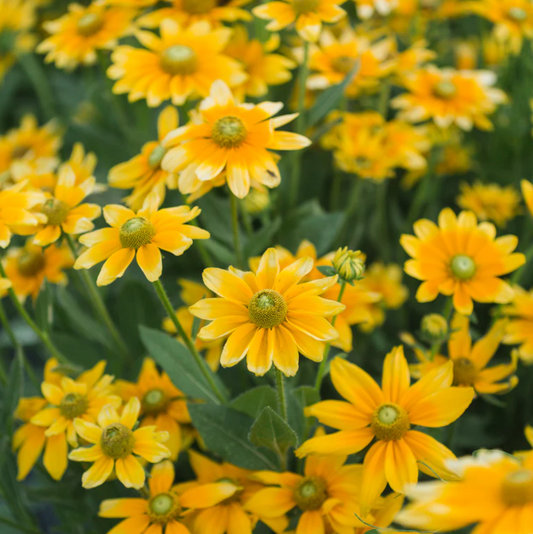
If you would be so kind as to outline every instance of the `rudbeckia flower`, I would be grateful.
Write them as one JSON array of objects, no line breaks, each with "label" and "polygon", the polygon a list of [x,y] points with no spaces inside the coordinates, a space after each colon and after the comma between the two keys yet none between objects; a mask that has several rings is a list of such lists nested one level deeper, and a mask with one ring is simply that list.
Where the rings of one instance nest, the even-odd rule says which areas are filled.
[{"label": "rudbeckia flower", "polygon": [[137,457],[138,456],[151,463],[157,463],[170,456],[170,451],[163,444],[168,438],[168,432],[156,432],[154,426],[133,429],[137,422],[141,406],[140,400],[134,396],[124,407],[120,417],[113,405],[106,405],[99,413],[97,419],[98,425],[79,418],[74,419],[74,427],[78,435],[92,446],[79,448],[69,452],[69,460],[94,463],[82,476],[82,486],[87,489],[96,487],[104,483],[114,470],[119,481],[127,487],[139,489],[143,487],[145,482],[145,472]]},{"label": "rudbeckia flower", "polygon": [[103,208],[103,216],[110,227],[85,234],[80,238],[80,242],[90,248],[79,256],[74,265],[75,269],[87,269],[105,260],[97,280],[98,286],[107,285],[122,276],[134,257],[148,280],[152,282],[160,278],[162,271],[162,257],[160,249],[167,251],[176,256],[183,254],[192,244],[194,239],[206,239],[210,236],[208,232],[195,226],[185,225],[199,215],[200,209],[183,206],[158,210],[160,199],[154,191],[146,199],[141,210],[136,213],[128,208],[118,205],[109,205]]},{"label": "rudbeckia flower", "polygon": [[97,54],[99,50],[110,50],[116,47],[120,38],[133,32],[132,20],[136,14],[136,10],[120,7],[109,7],[105,2],[97,1],[86,7],[79,4],[73,3],[68,6],[68,13],[55,20],[44,22],[43,27],[50,35],[37,46],[37,52],[46,54],[45,62],[55,62],[56,67],[71,70],[81,64],[86,66],[95,64],[97,60]]},{"label": "rudbeckia flower", "polygon": [[270,21],[266,28],[270,31],[279,31],[294,23],[296,24],[296,29],[301,38],[310,42],[317,42],[321,31],[323,23],[333,23],[337,22],[347,14],[340,6],[347,0],[284,0],[282,1],[271,1],[256,7],[252,10],[256,17]]},{"label": "rudbeckia flower", "polygon": [[25,246],[21,248],[10,248],[3,262],[5,272],[11,283],[14,291],[18,298],[23,301],[29,296],[36,300],[45,280],[53,284],[65,285],[68,279],[64,271],[72,266],[74,262],[70,249],[64,245],[60,246],[53,244],[44,249],[27,241]]},{"label": "rudbeckia flower", "polygon": [[79,447],[78,439],[73,422],[75,418],[94,423],[98,415],[103,407],[111,403],[116,409],[122,404],[120,398],[111,394],[112,390],[110,386],[113,379],[112,375],[103,375],[106,363],[102,361],[90,370],[83,373],[75,380],[65,376],[57,383],[43,382],[41,388],[47,404],[36,412],[30,420],[31,424],[44,428],[44,434],[48,440],[44,461],[47,470],[56,481],[61,479],[67,467],[68,459],[68,446]]},{"label": "rudbeckia flower", "polygon": [[184,394],[174,386],[166,372],[158,372],[155,362],[150,358],[145,358],[137,382],[133,383],[123,380],[117,380],[115,387],[117,392],[125,401],[129,401],[133,396],[141,399],[140,427],[153,426],[159,431],[168,431],[169,438],[165,444],[170,451],[172,460],[176,460],[179,452],[182,447],[182,438],[181,425],[191,423]]},{"label": "rudbeckia flower", "polygon": [[501,308],[502,313],[509,318],[503,342],[507,344],[520,344],[517,353],[521,360],[528,365],[533,363],[533,289],[528,292],[516,284],[513,288],[515,294],[511,303]]},{"label": "rudbeckia flower", "polygon": [[153,32],[138,30],[135,35],[140,42],[146,49],[136,48],[129,45],[121,45],[112,54],[113,65],[106,71],[110,79],[117,80],[112,91],[117,94],[127,93],[130,102],[145,98],[149,107],[157,107],[163,102],[170,99],[174,105],[181,105],[189,99],[207,96],[214,80],[222,80],[231,86],[235,86],[244,82],[246,77],[239,62],[225,55],[223,51],[231,35],[231,29],[223,27],[213,28],[207,21],[197,22],[188,27],[183,27],[176,21],[166,19],[161,22],[159,38]]},{"label": "rudbeckia flower", "polygon": [[449,463],[450,468],[456,470],[461,476],[460,480],[452,482],[439,482],[423,483],[409,488],[408,494],[412,501],[397,517],[398,522],[411,528],[435,531],[455,531],[475,524],[474,532],[486,534],[499,534],[505,532],[516,534],[530,534],[533,523],[533,455],[522,462],[500,451],[481,451],[474,457],[467,457]]},{"label": "rudbeckia flower", "polygon": [[175,475],[174,466],[170,461],[166,460],[153,466],[148,481],[149,494],[144,498],[123,498],[106,500],[101,503],[98,515],[105,518],[125,518],[112,529],[108,534],[127,534],[148,532],[152,534],[162,534],[164,528],[165,534],[190,534],[189,529],[182,523],[183,511],[179,497],[172,488]]},{"label": "rudbeckia flower", "polygon": [[326,342],[334,341],[339,335],[326,318],[334,316],[344,309],[344,305],[318,296],[336,283],[337,276],[311,282],[299,283],[313,268],[313,259],[304,257],[281,270],[276,249],[270,248],[263,255],[256,273],[239,271],[231,267],[228,271],[215,268],[205,269],[203,273],[204,284],[221,298],[204,299],[189,308],[192,315],[213,322],[199,330],[198,337],[206,342],[230,335],[221,354],[221,364],[226,367],[233,366],[246,357],[249,370],[257,375],[264,375],[274,365],[287,376],[294,376],[298,369],[299,352],[314,361],[322,361]]},{"label": "rudbeckia flower", "polygon": [[457,217],[451,209],[446,208],[440,212],[438,225],[424,218],[414,223],[414,229],[416,236],[402,235],[400,242],[403,247],[412,258],[405,263],[405,270],[410,276],[423,281],[418,289],[416,297],[419,302],[429,302],[434,300],[439,293],[453,297],[454,308],[463,315],[470,315],[473,310],[473,301],[488,303],[493,302],[504,304],[512,300],[514,293],[511,286],[498,277],[513,271],[525,263],[525,256],[520,253],[513,253],[518,243],[518,238],[510,235],[496,238],[496,229],[493,224],[485,222],[478,225],[475,215],[471,212],[464,211]]},{"label": "rudbeckia flower", "polygon": [[163,143],[168,150],[163,159],[162,168],[173,173],[179,173],[178,185],[182,194],[194,193],[206,182],[216,179],[225,171],[228,185],[233,194],[239,198],[243,198],[248,194],[251,181],[273,188],[279,185],[281,178],[276,162],[277,158],[268,150],[297,150],[310,145],[311,141],[302,135],[276,130],[294,119],[296,114],[271,118],[283,107],[282,103],[264,102],[257,105],[237,103],[227,85],[221,81],[216,81],[211,88],[210,96],[201,103],[199,111],[190,123],[170,133]]},{"label": "rudbeckia flower", "polygon": [[410,430],[413,425],[435,428],[446,426],[458,419],[470,404],[475,394],[473,389],[450,387],[453,380],[453,363],[449,362],[433,371],[411,386],[407,362],[401,346],[392,350],[384,360],[382,385],[381,389],[370,375],[357,366],[340,358],[335,358],[331,365],[331,377],[335,389],[346,401],[331,400],[320,402],[306,409],[306,416],[316,416],[320,423],[336,428],[339,432],[306,441],[295,453],[300,457],[312,454],[344,455],[358,452],[377,439],[365,456],[360,505],[366,511],[389,483],[394,492],[403,493],[406,484],[417,483],[419,469],[428,474],[445,478],[453,476],[444,465],[444,460],[455,457],[449,449],[428,435],[417,430]]}]

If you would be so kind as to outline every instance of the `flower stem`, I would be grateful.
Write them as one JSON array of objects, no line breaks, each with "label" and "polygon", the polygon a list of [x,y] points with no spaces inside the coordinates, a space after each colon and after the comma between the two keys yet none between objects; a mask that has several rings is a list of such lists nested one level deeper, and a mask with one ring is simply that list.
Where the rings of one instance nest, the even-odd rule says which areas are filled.
[{"label": "flower stem", "polygon": [[168,316],[171,320],[177,332],[191,354],[194,358],[204,377],[212,390],[221,402],[221,403],[225,404],[226,402],[225,398],[215,382],[203,359],[198,352],[190,337],[188,336],[180,322],[164,288],[160,280],[157,280],[152,283],[157,294]]},{"label": "flower stem", "polygon": [[33,87],[39,101],[39,103],[45,116],[49,119],[57,117],[55,106],[53,93],[47,76],[39,59],[32,53],[20,55],[19,58],[19,62],[27,75]]},{"label": "flower stem", "polygon": [[[320,364],[316,378],[315,385],[315,390],[319,393],[321,386],[324,375],[329,353],[331,348],[331,343],[327,343],[324,352],[323,358]],[[346,283],[343,279],[340,284],[340,289],[337,301],[341,302],[346,287]],[[338,315],[335,315],[332,320],[332,326],[334,326]]]},{"label": "flower stem", "polygon": [[283,372],[276,368],[276,379],[277,393],[278,409],[279,413],[283,419],[287,422],[288,421],[287,404],[285,388]]},{"label": "flower stem", "polygon": [[[453,297],[451,296],[447,298],[447,299],[443,308],[442,315],[445,319],[448,324],[448,331],[451,331],[450,325],[449,325],[453,309]],[[436,341],[431,347],[430,352],[430,361],[433,361],[436,356],[440,350],[444,340]]]},{"label": "flower stem", "polygon": [[[94,282],[89,273],[85,268],[80,271],[82,283],[96,313],[104,322],[124,359],[128,358],[129,350],[112,319],[102,298]],[[74,258],[78,258],[78,252],[72,236],[68,234],[64,234],[66,240]]]},{"label": "flower stem", "polygon": [[[305,111],[305,103],[306,85],[309,74],[309,42],[304,41],[304,54],[302,63],[299,69],[298,86],[298,105],[297,110],[299,114],[296,120],[295,132],[302,135],[305,133],[306,123],[304,111]],[[299,150],[294,153],[292,173],[289,195],[289,208],[295,206],[297,202],[299,190],[301,173],[302,151]]]},{"label": "flower stem", "polygon": [[236,260],[236,265],[239,269],[243,268],[243,264],[242,251],[241,247],[239,227],[238,212],[238,208],[237,199],[234,194],[230,192],[231,211],[232,219],[233,234],[234,244],[234,248]]}]

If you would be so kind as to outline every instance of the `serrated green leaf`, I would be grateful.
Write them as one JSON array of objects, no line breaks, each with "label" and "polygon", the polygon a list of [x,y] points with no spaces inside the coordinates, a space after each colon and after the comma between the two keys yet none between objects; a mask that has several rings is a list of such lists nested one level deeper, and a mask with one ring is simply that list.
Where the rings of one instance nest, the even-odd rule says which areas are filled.
[{"label": "serrated green leaf", "polygon": [[296,433],[271,407],[267,406],[262,411],[260,415],[251,428],[249,436],[250,441],[255,445],[259,447],[265,447],[276,453],[280,458],[284,456],[289,448],[297,446],[298,440]]},{"label": "serrated green leaf", "polygon": [[207,448],[220,456],[226,461],[245,469],[258,470],[262,469],[277,470],[275,457],[269,451],[259,450],[247,439],[254,419],[245,414],[225,406],[210,404],[189,404],[189,410],[193,425],[197,429],[205,443]]},{"label": "serrated green leaf", "polygon": [[246,392],[234,399],[231,403],[231,407],[250,416],[254,419],[257,419],[264,408],[268,406],[275,409],[277,405],[277,395],[274,389],[269,386],[260,386]]}]

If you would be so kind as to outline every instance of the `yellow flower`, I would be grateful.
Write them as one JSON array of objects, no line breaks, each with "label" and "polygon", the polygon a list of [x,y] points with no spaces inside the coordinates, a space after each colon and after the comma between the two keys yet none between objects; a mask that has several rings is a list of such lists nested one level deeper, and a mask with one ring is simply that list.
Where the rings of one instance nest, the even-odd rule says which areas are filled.
[{"label": "yellow flower", "polygon": [[533,216],[533,184],[526,180],[521,180],[521,187],[522,193],[528,209],[531,215]]},{"label": "yellow flower", "polygon": [[173,190],[176,186],[170,174],[161,168],[161,162],[166,151],[162,144],[163,140],[169,132],[178,128],[179,118],[177,110],[173,106],[168,106],[161,111],[158,120],[158,140],[146,143],[141,150],[141,153],[128,161],[114,166],[109,172],[108,181],[111,186],[122,189],[133,189],[132,193],[123,200],[132,210],[139,210],[146,198],[152,191],[156,191],[160,198],[164,200],[167,186]]},{"label": "yellow flower", "polygon": [[156,432],[155,426],[147,426],[132,430],[137,422],[141,406],[139,399],[133,396],[124,407],[120,418],[113,405],[107,405],[100,412],[97,418],[98,425],[79,418],[74,419],[74,427],[78,435],[87,442],[94,445],[87,447],[81,447],[70,452],[69,459],[82,462],[95,462],[82,476],[82,486],[87,489],[96,487],[104,483],[115,469],[117,477],[124,486],[139,489],[143,487],[145,482],[145,472],[137,457],[138,456],[151,463],[157,463],[170,456],[170,451],[163,444],[168,438],[168,432]]},{"label": "yellow flower", "polygon": [[464,130],[471,130],[473,126],[483,130],[492,130],[492,124],[487,116],[495,111],[497,105],[506,101],[506,95],[499,89],[491,87],[497,81],[494,73],[490,71],[456,71],[452,69],[439,69],[433,66],[429,66],[405,77],[404,84],[408,92],[393,99],[391,103],[394,107],[402,110],[397,118],[411,122],[419,122],[432,119],[439,128],[447,128],[454,124]]},{"label": "yellow flower", "polygon": [[164,528],[166,534],[190,534],[189,530],[182,522],[183,512],[179,496],[172,489],[175,473],[173,464],[169,461],[165,460],[153,466],[148,481],[149,492],[146,498],[123,498],[106,500],[101,503],[98,515],[105,518],[126,518],[115,526],[109,533],[116,534],[127,534],[147,532],[151,534],[161,534]]},{"label": "yellow flower", "polygon": [[24,300],[30,295],[35,301],[45,280],[53,284],[65,285],[68,280],[64,270],[73,266],[74,260],[68,247],[54,244],[44,248],[33,244],[28,240],[23,248],[10,248],[3,262],[6,275],[12,283],[13,290],[20,300]]},{"label": "yellow flower", "polygon": [[270,118],[282,108],[282,103],[264,102],[257,105],[237,104],[227,84],[217,80],[211,87],[210,97],[202,102],[198,113],[190,123],[170,133],[164,142],[164,146],[169,149],[163,159],[162,168],[173,173],[180,172],[178,183],[181,194],[195,193],[206,182],[216,179],[225,171],[228,185],[234,195],[242,199],[248,194],[251,182],[255,182],[271,188],[278,186],[281,180],[279,170],[276,164],[277,157],[268,150],[297,150],[310,145],[312,141],[301,135],[275,129],[295,119],[296,114]]},{"label": "yellow flower", "polygon": [[501,308],[502,313],[509,318],[505,336],[503,342],[507,344],[521,344],[517,351],[519,357],[524,363],[529,365],[533,363],[533,289],[529,293],[519,286],[514,285],[514,298],[510,304]]},{"label": "yellow flower", "polygon": [[245,96],[258,97],[266,95],[270,86],[283,84],[291,80],[292,76],[290,70],[297,66],[295,62],[286,57],[279,54],[273,53],[279,46],[279,38],[278,34],[273,34],[267,42],[263,43],[256,39],[249,39],[248,32],[244,26],[236,26],[233,31],[233,35],[224,53],[242,62],[247,76],[246,82],[234,89],[234,93],[240,101],[245,101]]},{"label": "yellow flower", "polygon": [[199,215],[200,211],[197,207],[192,209],[182,206],[158,210],[160,199],[154,191],[146,199],[141,210],[136,213],[125,207],[118,205],[109,205],[103,208],[104,219],[111,226],[84,235],[80,238],[80,242],[90,248],[79,256],[74,266],[75,269],[87,269],[105,260],[96,283],[101,286],[107,285],[122,276],[134,257],[148,280],[152,282],[158,280],[162,272],[162,256],[160,250],[165,250],[176,256],[183,254],[192,244],[194,239],[209,239],[209,232],[194,226],[185,224]]},{"label": "yellow flower", "polygon": [[344,305],[318,297],[337,282],[336,276],[312,282],[298,283],[313,269],[313,260],[309,257],[300,259],[281,271],[277,251],[271,248],[266,251],[262,258],[256,273],[239,271],[230,267],[228,271],[215,268],[205,269],[203,275],[204,284],[221,298],[204,299],[189,308],[193,315],[212,322],[200,330],[198,336],[206,342],[230,335],[224,347],[221,357],[221,366],[233,366],[246,357],[249,370],[257,375],[264,375],[273,364],[287,376],[294,376],[298,369],[299,352],[316,362],[322,361],[325,344],[338,338],[338,334],[326,318],[337,314],[344,309]]},{"label": "yellow flower", "polygon": [[156,430],[169,432],[169,439],[165,444],[171,452],[171,459],[175,461],[182,446],[182,434],[180,425],[187,424],[191,422],[186,403],[185,395],[175,387],[165,372],[159,373],[154,361],[150,358],[145,358],[136,384],[119,379],[116,383],[116,391],[125,401],[129,401],[133,396],[139,398],[141,402],[141,416],[140,427],[155,426]]},{"label": "yellow flower", "polygon": [[486,534],[498,534],[502,532],[517,534],[530,534],[533,523],[533,456],[521,461],[500,451],[481,451],[474,457],[466,457],[448,464],[461,475],[461,479],[450,483],[441,482],[423,483],[409,489],[408,494],[412,500],[411,504],[397,516],[397,520],[402,524],[414,528],[435,531],[455,531],[471,525],[476,525],[475,532]]},{"label": "yellow flower", "polygon": [[115,94],[128,93],[128,100],[132,102],[145,98],[149,107],[157,107],[163,102],[170,99],[174,105],[182,105],[186,100],[207,96],[214,80],[222,80],[233,87],[244,82],[246,77],[239,62],[222,53],[231,35],[231,29],[223,27],[213,29],[207,21],[197,22],[186,28],[172,20],[166,19],[161,22],[159,38],[152,32],[140,30],[136,32],[136,37],[146,49],[136,48],[129,45],[121,45],[112,54],[113,65],[106,71],[110,78],[117,81],[112,89]]},{"label": "yellow flower", "polygon": [[267,188],[261,189],[255,189],[250,192],[244,200],[243,203],[245,210],[249,213],[255,215],[263,212],[268,209],[271,203],[270,195]]},{"label": "yellow flower", "polygon": [[307,41],[314,42],[318,40],[322,27],[322,23],[335,23],[347,14],[339,5],[344,3],[347,0],[284,0],[282,1],[271,1],[256,7],[252,10],[256,17],[270,21],[266,28],[270,31],[279,31],[295,22],[297,32],[301,38]]},{"label": "yellow flower", "polygon": [[55,62],[56,67],[71,70],[81,64],[86,66],[95,64],[97,60],[97,54],[99,50],[111,50],[117,46],[118,39],[131,33],[133,29],[132,20],[135,15],[136,10],[119,7],[108,7],[105,2],[96,1],[86,7],[72,2],[68,7],[69,12],[56,20],[44,22],[43,27],[51,35],[37,46],[37,52],[46,54],[45,62]]},{"label": "yellow flower", "polygon": [[488,303],[495,302],[500,304],[510,302],[514,295],[511,285],[498,278],[513,271],[525,263],[525,256],[520,253],[513,253],[518,243],[518,239],[511,235],[496,238],[496,229],[493,224],[485,222],[478,224],[475,215],[471,212],[464,211],[457,217],[451,209],[445,208],[439,214],[439,226],[426,219],[422,219],[413,224],[416,236],[402,235],[400,242],[403,247],[412,258],[405,263],[405,272],[414,278],[424,281],[418,289],[416,297],[419,302],[429,302],[434,300],[439,293],[453,297],[454,308],[463,315],[470,315],[473,310],[473,301]]},{"label": "yellow flower", "polygon": [[[185,305],[176,310],[176,314],[186,333],[192,338],[193,327],[194,323],[194,317],[190,312],[188,307],[205,298],[211,298],[215,295],[202,284],[179,278],[178,282],[181,287],[180,296]],[[196,349],[200,352],[205,351],[205,356],[206,362],[212,371],[216,372],[219,366],[223,343],[223,339],[218,339],[206,342],[196,336],[195,345]],[[176,328],[170,318],[166,317],[163,322],[163,327],[167,332],[176,335]]]},{"label": "yellow flower", "polygon": [[391,14],[399,5],[399,0],[354,0],[356,5],[357,13],[360,18],[364,20],[368,19],[376,14],[385,17]]},{"label": "yellow flower", "polygon": [[44,435],[48,438],[47,447],[44,459],[45,466],[50,475],[56,480],[61,479],[67,467],[68,446],[79,447],[78,439],[73,422],[77,418],[93,423],[104,406],[110,404],[117,408],[121,405],[121,398],[111,395],[111,383],[114,377],[110,375],[103,375],[106,363],[102,361],[90,370],[83,373],[75,380],[65,376],[56,384],[45,381],[41,385],[42,393],[46,400],[46,406],[39,410],[30,420],[32,424],[46,429]]},{"label": "yellow flower", "polygon": [[395,55],[394,60],[394,73],[401,84],[404,77],[419,69],[424,64],[434,59],[437,55],[434,51],[427,48],[428,44],[425,40],[420,40],[413,43],[411,47]]},{"label": "yellow flower", "polygon": [[0,33],[6,31],[14,32],[24,30],[28,30],[34,26],[36,18],[36,3],[31,0],[0,0]]},{"label": "yellow flower", "polygon": [[250,2],[252,0],[172,0],[172,7],[166,7],[158,9],[142,16],[137,21],[140,26],[147,27],[158,27],[163,19],[173,19],[185,26],[200,21],[209,21],[213,27],[218,27],[224,22],[232,23],[238,20],[242,20],[246,21],[251,20],[251,14],[240,7]]},{"label": "yellow flower", "polygon": [[57,175],[55,171],[58,163],[52,159],[41,160],[31,160],[19,159],[11,162],[9,173],[9,182],[17,183],[22,182],[26,182],[25,190],[29,190],[47,192],[52,192],[57,182]]},{"label": "yellow flower", "polygon": [[379,262],[375,262],[369,266],[362,281],[363,285],[370,291],[380,294],[382,297],[382,302],[387,309],[399,309],[408,298],[408,290],[406,286],[402,285],[402,277],[403,273],[401,267],[396,264],[384,264]]},{"label": "yellow flower", "polygon": [[[59,176],[64,167],[70,167],[75,175],[75,184],[78,185],[83,184],[88,179],[92,178],[94,175],[94,171],[97,163],[97,159],[94,153],[90,152],[86,153],[82,144],[78,142],[74,144],[69,160],[68,160],[59,167]],[[93,193],[95,193],[102,189],[101,184],[95,184],[93,188]]]},{"label": "yellow flower", "polygon": [[460,184],[461,193],[456,200],[457,204],[463,209],[472,210],[479,220],[490,220],[500,227],[504,226],[517,215],[519,210],[520,198],[516,190],[513,186],[502,187],[497,184],[484,184],[480,182],[475,182],[472,186],[467,183]]},{"label": "yellow flower", "polygon": [[474,397],[474,389],[450,387],[453,379],[452,361],[436,369],[411,386],[407,362],[401,346],[393,349],[385,358],[383,369],[382,388],[370,376],[358,366],[336,357],[331,363],[331,377],[336,390],[346,401],[331,400],[320,402],[306,409],[306,415],[318,417],[319,422],[340,430],[327,436],[312,438],[304,443],[296,452],[299,457],[309,454],[325,454],[340,455],[356,453],[377,439],[365,456],[360,504],[362,510],[368,510],[377,497],[382,493],[388,483],[395,492],[403,493],[406,485],[416,483],[419,469],[428,475],[448,478],[452,475],[444,465],[444,460],[454,457],[453,452],[426,434],[410,428],[414,425],[436,428],[449,425],[465,411]]}]

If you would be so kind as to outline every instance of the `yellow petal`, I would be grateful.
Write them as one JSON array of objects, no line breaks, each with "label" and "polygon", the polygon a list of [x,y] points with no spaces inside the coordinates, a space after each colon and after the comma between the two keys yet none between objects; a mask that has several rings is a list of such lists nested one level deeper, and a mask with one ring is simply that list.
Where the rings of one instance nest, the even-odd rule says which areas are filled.
[{"label": "yellow petal", "polygon": [[43,458],[43,463],[50,476],[55,480],[60,480],[62,477],[67,467],[68,461],[67,455],[68,453],[68,447],[65,434],[64,433],[48,437]]},{"label": "yellow petal", "polygon": [[383,366],[382,390],[385,402],[398,403],[403,394],[409,389],[410,383],[410,378],[408,364],[403,351],[403,347],[399,346],[394,348],[386,357]]},{"label": "yellow petal", "polygon": [[121,458],[116,460],[115,469],[117,477],[125,487],[139,489],[144,486],[145,478],[145,473],[143,467],[133,455],[130,455],[123,459]]},{"label": "yellow petal", "polygon": [[159,279],[162,273],[162,257],[159,248],[154,244],[148,244],[141,247],[137,252],[137,262],[148,280],[148,281],[153,282]]},{"label": "yellow petal", "polygon": [[128,266],[129,266],[135,255],[134,249],[125,249],[123,248],[112,254],[104,264],[97,279],[97,286],[103,286],[108,285],[123,275]]},{"label": "yellow petal", "polygon": [[120,423],[132,430],[137,420],[140,412],[141,406],[139,399],[136,397],[132,397],[124,407],[120,419]]},{"label": "yellow petal", "polygon": [[186,491],[180,496],[180,504],[185,507],[194,509],[203,508],[210,508],[233,496],[239,489],[238,485],[228,482],[215,482],[201,485]]},{"label": "yellow petal", "polygon": [[151,472],[151,476],[148,481],[151,495],[168,492],[172,486],[175,476],[174,464],[170,461],[165,460],[153,466]]},{"label": "yellow petal", "polygon": [[145,499],[137,498],[120,498],[118,499],[109,499],[101,502],[98,514],[100,517],[113,518],[122,518],[136,516],[145,514],[148,510],[147,502]]}]

